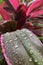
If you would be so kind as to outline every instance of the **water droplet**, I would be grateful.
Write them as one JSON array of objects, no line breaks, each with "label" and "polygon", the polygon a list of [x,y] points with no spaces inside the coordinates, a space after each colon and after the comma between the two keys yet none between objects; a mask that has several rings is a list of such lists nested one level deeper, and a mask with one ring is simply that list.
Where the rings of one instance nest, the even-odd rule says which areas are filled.
[{"label": "water droplet", "polygon": [[40,54],[39,52],[38,55]]},{"label": "water droplet", "polygon": [[4,42],[7,43],[8,43],[8,41]]},{"label": "water droplet", "polygon": [[29,58],[30,63],[32,60],[32,58]]},{"label": "water droplet", "polygon": [[23,38],[26,40],[27,38],[28,37]]},{"label": "water droplet", "polygon": [[43,63],[43,58],[42,61]]},{"label": "water droplet", "polygon": [[35,62],[37,62],[37,59],[35,59]]},{"label": "water droplet", "polygon": [[11,42],[12,42],[12,40],[8,41]]},{"label": "water droplet", "polygon": [[30,34],[29,34],[30,37],[34,35]]},{"label": "water droplet", "polygon": [[33,54],[33,52],[34,51],[30,50],[30,54]]},{"label": "water droplet", "polygon": [[13,46],[16,48],[18,48],[18,45]]},{"label": "water droplet", "polygon": [[13,39],[16,41],[17,41],[18,38]]},{"label": "water droplet", "polygon": [[21,58],[20,56],[19,59],[22,63],[23,59],[22,56]]}]

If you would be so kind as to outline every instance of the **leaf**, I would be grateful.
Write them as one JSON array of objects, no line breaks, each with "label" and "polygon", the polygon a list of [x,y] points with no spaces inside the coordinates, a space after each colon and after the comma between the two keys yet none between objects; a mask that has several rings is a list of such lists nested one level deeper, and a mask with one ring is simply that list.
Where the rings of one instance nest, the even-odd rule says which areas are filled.
[{"label": "leaf", "polygon": [[13,10],[17,10],[20,5],[20,1],[18,0],[5,0],[5,2],[9,5],[10,5],[15,9]]},{"label": "leaf", "polygon": [[11,20],[11,18],[8,12],[1,7],[0,8],[0,13],[2,16],[4,20]]},{"label": "leaf", "polygon": [[[37,0],[39,1],[34,1],[30,6],[27,11],[26,15],[29,16],[32,11],[37,8],[43,4],[43,1],[41,0]],[[37,5],[36,6],[36,4],[37,4]]]},{"label": "leaf", "polygon": [[36,11],[32,13],[31,14],[30,16],[31,18],[38,17],[41,15],[43,15],[43,10],[40,10]]}]

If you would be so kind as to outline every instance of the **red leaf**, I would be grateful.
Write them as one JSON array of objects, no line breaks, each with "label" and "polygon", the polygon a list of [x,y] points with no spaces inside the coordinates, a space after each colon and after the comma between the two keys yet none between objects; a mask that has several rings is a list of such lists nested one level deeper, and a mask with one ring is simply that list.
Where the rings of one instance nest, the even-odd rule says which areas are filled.
[{"label": "red leaf", "polygon": [[43,1],[41,0],[37,0],[39,1],[34,1],[30,6],[27,11],[26,15],[28,16],[33,10],[41,6],[42,4],[43,6]]},{"label": "red leaf", "polygon": [[22,5],[18,8],[17,13],[15,17],[17,21],[17,26],[18,30],[21,26],[23,26],[26,21],[26,12],[28,8],[29,7],[24,6],[26,5]]},{"label": "red leaf", "polygon": [[9,1],[15,10],[17,10],[17,9],[20,5],[20,1],[18,0],[9,0]]},{"label": "red leaf", "polygon": [[38,16],[43,15],[43,10],[40,10],[36,11],[30,14],[32,15],[30,17],[34,18],[35,17],[40,17]]},{"label": "red leaf", "polygon": [[4,20],[11,20],[11,18],[8,12],[1,7],[0,8],[0,13],[2,16]]}]

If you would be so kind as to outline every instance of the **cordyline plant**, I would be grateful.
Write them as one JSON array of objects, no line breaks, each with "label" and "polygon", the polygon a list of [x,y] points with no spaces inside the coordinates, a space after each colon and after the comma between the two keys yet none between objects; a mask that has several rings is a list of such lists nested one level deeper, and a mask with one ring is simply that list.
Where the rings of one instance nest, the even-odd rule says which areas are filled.
[{"label": "cordyline plant", "polygon": [[[43,52],[42,48],[43,50],[43,45],[39,39],[38,39],[36,35],[41,36],[43,36],[43,25],[42,27],[43,21],[43,0],[38,0],[27,3],[25,3],[24,0],[23,1],[21,4],[20,1],[21,0],[3,0],[5,1],[1,4],[0,5],[0,14],[2,17],[2,19],[0,23],[0,33],[1,31],[0,36],[0,41],[3,55],[8,65],[43,65]],[[3,62],[1,62],[1,65],[3,65]],[[40,25],[41,23],[41,27]]]},{"label": "cordyline plant", "polygon": [[[22,4],[22,3],[20,3],[20,0],[16,0],[16,1],[15,0],[5,0],[5,2],[2,5],[0,5],[0,13],[1,14],[4,21],[0,23],[0,31],[2,31],[2,32],[11,31],[11,30],[17,30],[17,29],[27,28],[31,30],[36,34],[40,36],[43,36],[43,30],[42,30],[43,26],[40,26],[41,23],[43,25],[43,0],[40,1],[40,0],[33,1],[29,6],[26,5],[24,3]],[[13,17],[11,18],[11,16]],[[5,3],[5,2],[7,2]],[[12,19],[13,18],[13,20]],[[37,24],[35,25],[35,24]],[[36,4],[37,4],[37,5]],[[36,26],[37,25],[37,26]],[[37,32],[37,33],[36,33]]]}]

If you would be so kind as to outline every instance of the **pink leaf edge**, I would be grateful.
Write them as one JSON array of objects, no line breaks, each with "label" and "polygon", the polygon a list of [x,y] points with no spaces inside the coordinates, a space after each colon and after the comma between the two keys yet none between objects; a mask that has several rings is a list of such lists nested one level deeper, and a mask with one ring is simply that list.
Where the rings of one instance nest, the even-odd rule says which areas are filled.
[{"label": "pink leaf edge", "polygon": [[[28,9],[26,13],[26,17],[27,16],[34,10],[32,9],[35,9],[41,5],[43,4],[43,1],[41,0],[37,0],[33,2]],[[36,4],[37,4],[37,5],[36,6]]]},{"label": "pink leaf edge", "polygon": [[0,38],[1,44],[2,52],[6,61],[8,65],[12,65],[11,64],[8,57],[7,58],[6,52],[3,41],[3,35],[1,35],[1,40]]}]

